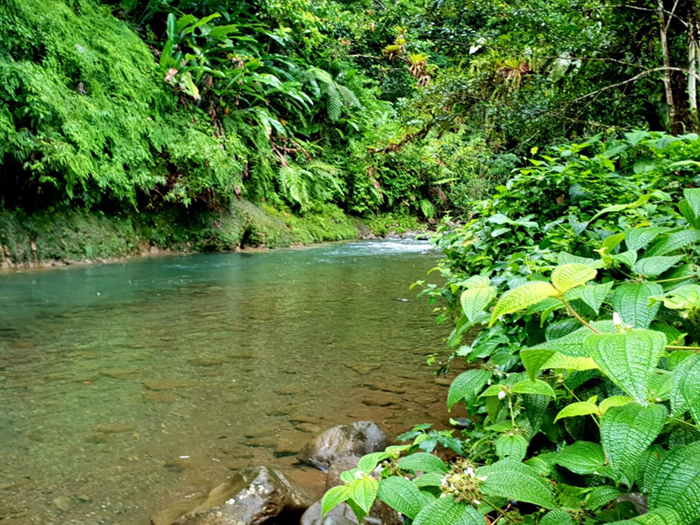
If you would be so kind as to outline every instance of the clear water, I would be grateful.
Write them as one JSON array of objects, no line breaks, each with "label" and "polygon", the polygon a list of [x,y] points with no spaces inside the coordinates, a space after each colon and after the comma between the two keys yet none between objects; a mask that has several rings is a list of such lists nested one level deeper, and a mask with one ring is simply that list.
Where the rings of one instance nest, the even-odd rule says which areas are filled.
[{"label": "clear water", "polygon": [[144,259],[125,263],[0,274],[0,522],[4,524],[145,524],[154,511],[220,483],[233,469],[260,464],[278,466],[299,482],[317,488],[322,483],[316,470],[296,465],[294,454],[315,432],[342,423],[371,418],[395,436],[417,422],[445,423],[444,390],[433,383],[424,355],[443,349],[444,330],[433,325],[429,307],[407,288],[412,281],[423,278],[438,256],[425,244],[407,240],[326,245],[307,249],[243,254],[220,254]]}]

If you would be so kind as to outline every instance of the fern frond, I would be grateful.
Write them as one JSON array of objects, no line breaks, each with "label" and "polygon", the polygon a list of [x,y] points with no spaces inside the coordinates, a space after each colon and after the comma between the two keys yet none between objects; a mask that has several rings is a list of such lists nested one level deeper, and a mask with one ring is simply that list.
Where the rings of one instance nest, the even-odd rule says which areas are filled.
[{"label": "fern frond", "polygon": [[326,106],[329,119],[334,123],[338,121],[341,115],[343,104],[343,100],[335,83],[332,83],[327,85],[326,96]]},{"label": "fern frond", "polygon": [[337,84],[335,84],[343,99],[344,104],[348,107],[354,107],[358,108],[362,107],[362,105],[357,97],[354,92],[345,86]]}]

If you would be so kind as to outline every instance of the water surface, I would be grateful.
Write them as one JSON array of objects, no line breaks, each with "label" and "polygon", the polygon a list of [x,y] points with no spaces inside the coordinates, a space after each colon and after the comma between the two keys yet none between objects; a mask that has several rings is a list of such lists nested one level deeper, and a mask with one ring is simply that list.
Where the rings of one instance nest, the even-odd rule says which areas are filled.
[{"label": "water surface", "polygon": [[295,452],[318,431],[342,423],[372,418],[394,436],[414,423],[444,419],[444,391],[432,383],[424,355],[443,349],[444,330],[434,326],[428,306],[407,288],[433,266],[437,257],[424,242],[384,241],[326,245],[306,249],[244,254],[219,254],[143,259],[124,263],[0,274],[0,523],[83,524],[145,524],[155,510],[222,482],[232,469],[261,464],[277,465],[302,484],[319,483],[316,470],[295,465]]}]

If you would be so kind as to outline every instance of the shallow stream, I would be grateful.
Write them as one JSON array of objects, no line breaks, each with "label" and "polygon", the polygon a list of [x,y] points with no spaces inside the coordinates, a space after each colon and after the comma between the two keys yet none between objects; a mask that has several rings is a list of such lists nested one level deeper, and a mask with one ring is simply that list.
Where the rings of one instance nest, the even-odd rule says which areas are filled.
[{"label": "shallow stream", "polygon": [[322,480],[316,470],[296,465],[295,452],[316,433],[337,424],[373,419],[393,437],[418,422],[445,423],[444,387],[433,383],[424,356],[443,348],[444,327],[434,327],[429,306],[407,287],[424,276],[438,258],[427,244],[410,241],[374,241],[319,246],[300,250],[163,257],[57,270],[0,273],[0,524],[146,524],[152,512],[222,482],[232,469],[265,463],[283,469],[296,481],[318,490]]}]

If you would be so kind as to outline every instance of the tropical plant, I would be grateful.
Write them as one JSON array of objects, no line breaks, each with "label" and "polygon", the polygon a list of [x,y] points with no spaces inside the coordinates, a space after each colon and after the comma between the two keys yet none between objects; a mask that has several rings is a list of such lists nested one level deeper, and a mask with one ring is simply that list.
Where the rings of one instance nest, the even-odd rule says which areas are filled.
[{"label": "tropical plant", "polygon": [[[492,279],[479,273],[449,287],[460,303],[459,333],[481,325],[484,330],[471,345],[461,347],[456,354],[467,361],[470,368],[455,378],[448,392],[447,409],[463,404],[474,426],[462,443],[463,454],[454,445],[448,461],[422,450],[430,437],[421,426],[410,435],[414,443],[365,456],[357,468],[342,475],[345,484],[326,493],[323,502],[324,512],[346,501],[362,521],[377,497],[417,525],[485,524],[506,521],[521,523],[606,523],[613,522],[694,524],[700,519],[696,498],[700,485],[700,421],[696,375],[700,369],[699,270],[694,263],[700,229],[700,189],[686,189],[671,218],[650,216],[647,223],[621,225],[610,235],[599,235],[594,258],[562,251],[525,281],[506,284],[497,271]],[[645,514],[631,503],[635,498],[647,501],[649,512]]]}]

